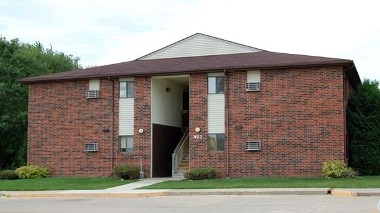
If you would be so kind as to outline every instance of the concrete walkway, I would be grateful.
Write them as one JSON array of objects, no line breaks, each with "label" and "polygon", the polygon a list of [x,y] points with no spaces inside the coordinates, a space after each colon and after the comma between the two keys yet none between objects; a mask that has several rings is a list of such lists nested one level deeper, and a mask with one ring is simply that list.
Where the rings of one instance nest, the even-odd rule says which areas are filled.
[{"label": "concrete walkway", "polygon": [[70,197],[83,198],[100,197],[104,198],[123,197],[140,197],[163,196],[178,196],[201,195],[324,195],[329,194],[337,196],[380,196],[380,188],[364,189],[340,189],[318,188],[245,188],[223,189],[188,189],[174,190],[170,189],[164,190],[157,190],[139,189],[139,188],[151,185],[165,181],[174,180],[170,178],[148,178],[132,183],[102,190],[71,190],[49,191],[10,191],[0,192],[0,197]]}]

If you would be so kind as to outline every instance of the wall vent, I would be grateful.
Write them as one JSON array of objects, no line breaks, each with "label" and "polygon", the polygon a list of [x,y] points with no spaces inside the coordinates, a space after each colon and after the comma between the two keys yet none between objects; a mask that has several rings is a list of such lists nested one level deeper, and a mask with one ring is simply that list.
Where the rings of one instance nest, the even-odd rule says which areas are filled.
[{"label": "wall vent", "polygon": [[246,91],[259,91],[260,89],[260,82],[247,82],[246,85]]},{"label": "wall vent", "polygon": [[99,90],[87,90],[86,93],[86,98],[90,99],[93,98],[99,98]]},{"label": "wall vent", "polygon": [[246,144],[246,150],[249,151],[254,151],[261,150],[261,142],[259,141],[247,141]]},{"label": "wall vent", "polygon": [[89,144],[85,144],[85,151],[88,152],[94,152],[98,151],[98,143],[87,143]]}]

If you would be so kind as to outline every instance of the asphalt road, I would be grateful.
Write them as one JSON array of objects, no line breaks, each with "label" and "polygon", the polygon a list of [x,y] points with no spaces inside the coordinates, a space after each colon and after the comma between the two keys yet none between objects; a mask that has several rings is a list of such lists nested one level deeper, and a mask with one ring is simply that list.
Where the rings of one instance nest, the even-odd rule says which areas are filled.
[{"label": "asphalt road", "polygon": [[276,195],[266,196],[236,195],[232,196],[224,195],[213,195],[209,196],[170,196],[158,197],[136,198],[98,198],[94,199],[88,198],[8,198],[0,198],[0,213],[48,213],[52,212],[57,213],[63,212],[92,213],[102,212],[123,213],[167,213],[174,212],[179,213],[186,212],[193,213],[232,212],[236,213],[249,212],[380,212],[378,208],[380,197],[339,197],[327,195]]}]

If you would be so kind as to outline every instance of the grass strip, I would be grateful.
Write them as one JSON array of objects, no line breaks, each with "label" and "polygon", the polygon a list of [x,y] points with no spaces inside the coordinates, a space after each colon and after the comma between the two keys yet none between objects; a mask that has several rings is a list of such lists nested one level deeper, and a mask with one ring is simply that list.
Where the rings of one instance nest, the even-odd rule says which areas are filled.
[{"label": "grass strip", "polygon": [[220,179],[198,180],[194,180],[168,181],[145,187],[142,189],[213,189],[236,188],[380,188],[380,176],[362,176],[350,179],[329,179],[321,177],[304,178],[282,177],[268,177],[246,178],[226,178]]},{"label": "grass strip", "polygon": [[91,190],[104,189],[126,184],[136,181],[134,180],[122,180],[114,178],[98,178],[76,177],[49,177],[51,178],[28,179],[6,180],[0,180],[0,191],[33,191],[56,190]]}]

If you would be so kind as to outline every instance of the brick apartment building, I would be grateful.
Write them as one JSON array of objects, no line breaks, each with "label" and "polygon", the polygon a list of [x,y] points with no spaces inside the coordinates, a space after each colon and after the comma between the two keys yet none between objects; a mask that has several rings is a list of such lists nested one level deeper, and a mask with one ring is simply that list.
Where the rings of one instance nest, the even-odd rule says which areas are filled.
[{"label": "brick apartment building", "polygon": [[319,176],[323,162],[327,160],[347,160],[347,136],[345,112],[349,94],[361,82],[353,61],[341,59],[271,52],[198,33],[133,61],[22,79],[21,82],[29,85],[28,144],[28,164],[47,166],[54,176],[110,176],[115,165],[127,163],[141,167],[147,177],[180,176],[184,171],[199,167],[214,167],[224,176]]}]

